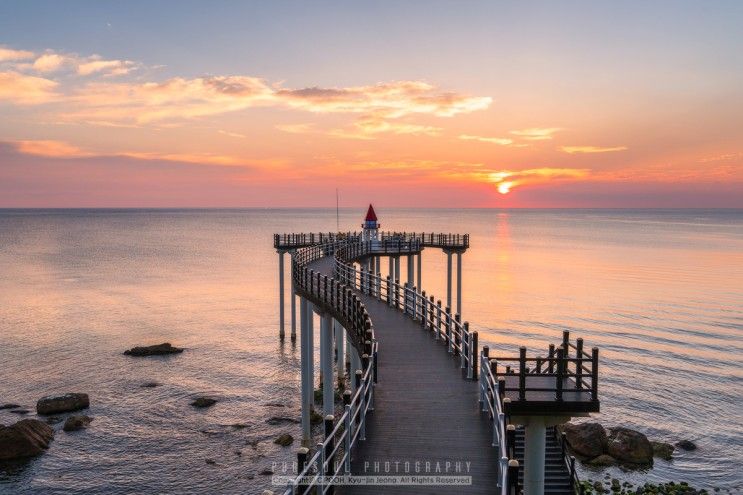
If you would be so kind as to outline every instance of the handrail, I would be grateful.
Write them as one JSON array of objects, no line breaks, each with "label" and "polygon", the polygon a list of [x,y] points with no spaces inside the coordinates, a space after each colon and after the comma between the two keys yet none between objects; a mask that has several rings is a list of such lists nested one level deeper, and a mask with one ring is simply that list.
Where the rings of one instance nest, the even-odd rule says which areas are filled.
[{"label": "handrail", "polygon": [[560,445],[562,457],[569,474],[571,486],[575,494],[584,495],[585,491],[585,488],[582,483],[575,467],[576,458],[569,454],[568,445],[566,438],[566,434],[563,432],[559,432],[557,428],[554,428],[554,434],[557,440]]},{"label": "handrail", "polygon": [[[357,440],[365,440],[366,415],[373,410],[374,388],[378,348],[369,314],[361,301],[345,283],[321,274],[309,268],[308,264],[325,256],[331,255],[347,244],[348,240],[322,236],[322,243],[296,249],[292,253],[292,278],[297,291],[332,314],[347,330],[355,347],[362,353],[362,367],[354,376],[356,383],[356,392],[352,398],[350,392],[344,394],[344,412],[337,422],[331,415],[325,419],[325,440],[319,443],[313,456],[308,459],[306,452],[299,452],[298,457],[299,473],[287,486],[285,495],[306,494],[316,491],[322,494],[327,493],[342,471],[346,474],[350,473],[350,453]],[[343,454],[337,465],[334,460],[343,445]],[[302,483],[310,478],[308,483]]]},{"label": "handrail", "polygon": [[[329,243],[341,241],[358,241],[364,239],[364,232],[344,232],[292,233],[274,234],[274,249],[291,249],[299,247],[305,247],[316,244]],[[469,246],[469,234],[432,233],[417,233],[380,231],[375,235],[376,240],[399,239],[405,241],[418,240],[422,247],[432,247],[458,249],[466,250]]]},{"label": "handrail", "polygon": [[337,278],[354,289],[383,301],[419,322],[424,329],[434,332],[436,340],[440,340],[448,347],[448,352],[460,357],[460,366],[465,372],[468,379],[476,379],[478,363],[477,355],[478,336],[476,331],[470,331],[468,321],[462,322],[461,317],[458,313],[453,313],[449,307],[442,308],[440,299],[435,304],[433,296],[427,296],[425,291],[420,291],[417,287],[370,272],[362,267],[358,271],[353,264],[356,260],[372,254],[379,254],[378,245],[400,240],[402,246],[407,246],[410,252],[418,251],[423,242],[422,237],[411,236],[407,242],[394,237],[347,243],[344,247],[337,250],[335,254],[335,274]]}]

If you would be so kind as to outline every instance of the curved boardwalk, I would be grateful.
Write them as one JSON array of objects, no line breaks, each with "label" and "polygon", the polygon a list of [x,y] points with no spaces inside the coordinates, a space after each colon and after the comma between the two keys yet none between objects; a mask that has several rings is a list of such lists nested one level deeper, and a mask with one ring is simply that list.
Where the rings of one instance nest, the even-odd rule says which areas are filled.
[{"label": "curved boardwalk", "polygon": [[[337,488],[336,493],[348,494],[409,493],[424,494],[455,493],[495,493],[497,480],[497,449],[491,447],[492,432],[487,417],[478,411],[478,382],[463,379],[459,360],[448,353],[443,345],[411,319],[371,296],[359,294],[370,315],[380,347],[378,358],[378,383],[375,389],[374,411],[368,418],[365,441],[358,445],[352,464],[353,475],[426,476],[448,475],[473,477],[470,486],[346,486]],[[328,257],[312,263],[312,269],[332,276],[334,258]],[[405,462],[409,462],[410,472],[405,472]],[[388,471],[384,462],[390,462]],[[420,470],[416,473],[416,461]]]}]

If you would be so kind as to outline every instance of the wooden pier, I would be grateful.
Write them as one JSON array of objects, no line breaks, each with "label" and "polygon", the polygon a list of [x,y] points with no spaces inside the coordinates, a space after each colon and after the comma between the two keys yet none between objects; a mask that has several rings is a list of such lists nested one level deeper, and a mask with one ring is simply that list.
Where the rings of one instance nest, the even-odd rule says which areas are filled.
[{"label": "wooden pier", "polygon": [[[598,349],[585,353],[581,339],[572,345],[566,331],[559,346],[551,346],[546,355],[527,358],[525,347],[516,356],[492,357],[487,347],[479,349],[477,335],[457,311],[452,311],[452,255],[457,255],[457,308],[461,309],[461,258],[469,246],[468,235],[424,233],[380,232],[372,207],[361,232],[274,235],[274,246],[280,254],[280,272],[283,276],[283,253],[291,253],[292,307],[292,341],[296,338],[295,294],[299,296],[302,376],[302,418],[303,446],[297,453],[299,472],[287,488],[285,494],[447,493],[554,494],[581,493],[574,462],[553,426],[572,417],[598,411]],[[446,304],[420,289],[422,249],[440,249],[448,256]],[[320,371],[325,425],[323,438],[313,446],[309,416],[314,405],[313,311],[320,315]],[[350,383],[343,397],[343,409],[339,414],[333,399],[334,383]],[[399,259],[407,256],[407,280],[401,282]],[[382,258],[389,258],[389,276],[381,276]],[[280,337],[284,338],[282,276]],[[345,356],[350,374],[346,376]]]}]

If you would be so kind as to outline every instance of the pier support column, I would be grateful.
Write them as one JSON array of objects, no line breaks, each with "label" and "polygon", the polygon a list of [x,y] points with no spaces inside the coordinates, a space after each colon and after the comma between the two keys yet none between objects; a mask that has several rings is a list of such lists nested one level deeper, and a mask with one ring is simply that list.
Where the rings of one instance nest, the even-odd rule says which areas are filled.
[{"label": "pier support column", "polygon": [[447,307],[450,308],[452,307],[452,251],[446,251],[447,259]]},{"label": "pier support column", "polygon": [[407,283],[408,287],[412,287],[414,283],[414,267],[415,269],[414,260],[414,255],[407,255]]},{"label": "pier support column", "polygon": [[284,251],[279,251],[279,320],[279,336],[282,341],[285,337],[284,306],[285,299],[284,292]]},{"label": "pier support column", "polygon": [[393,257],[391,255],[389,258],[389,267],[388,271],[389,273],[390,281],[394,282],[395,278],[394,261]]},{"label": "pier support column", "polygon": [[302,445],[308,447],[311,442],[310,417],[311,400],[312,390],[310,389],[308,377],[309,371],[309,360],[308,345],[309,340],[308,329],[308,320],[309,304],[307,300],[300,296],[300,332],[301,380],[301,415]]},{"label": "pier support column", "polygon": [[335,332],[336,350],[336,364],[337,372],[338,388],[342,389],[341,384],[345,385],[344,376],[345,378],[345,360],[344,351],[345,343],[344,328],[334,319],[333,324]]},{"label": "pier support column", "polygon": [[332,318],[324,312],[321,316],[320,356],[322,379],[323,401],[323,415],[331,415],[334,411],[334,402],[333,400],[334,394],[332,356],[333,348],[333,336],[331,324]]},{"label": "pier support column", "polygon": [[375,263],[376,269],[377,280],[376,285],[376,295],[377,297],[381,297],[381,264],[382,258],[378,256],[374,258],[376,258],[376,265]]},{"label": "pier support column", "polygon": [[400,256],[394,256],[395,272],[395,278],[392,280],[400,280]]},{"label": "pier support column", "polygon": [[308,307],[307,315],[308,319],[308,366],[308,387],[310,391],[309,403],[310,409],[314,409],[314,388],[315,386],[314,371],[314,306],[311,302],[307,301]]},{"label": "pier support column", "polygon": [[545,465],[546,435],[546,427],[544,418],[536,417],[531,417],[525,428],[524,473],[524,495],[542,495],[544,491]]},{"label": "pier support column", "polygon": [[461,316],[462,294],[462,255],[461,251],[456,253],[457,259],[457,298],[456,313]]},{"label": "pier support column", "polygon": [[417,278],[417,282],[416,286],[420,292],[421,290],[422,292],[422,252],[417,254],[416,258],[417,262],[417,270],[416,274]]},{"label": "pier support column", "polygon": [[296,342],[296,300],[297,296],[295,290],[295,285],[292,277],[291,286],[291,338],[292,342]]}]

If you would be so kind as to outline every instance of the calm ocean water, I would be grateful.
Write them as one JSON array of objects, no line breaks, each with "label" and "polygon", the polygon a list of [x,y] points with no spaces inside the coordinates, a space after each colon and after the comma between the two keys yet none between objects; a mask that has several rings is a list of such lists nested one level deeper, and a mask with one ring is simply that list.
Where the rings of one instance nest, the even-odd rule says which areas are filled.
[{"label": "calm ocean water", "polygon": [[[336,230],[335,210],[0,210],[0,403],[15,402],[32,409],[39,396],[73,390],[90,393],[93,422],[87,431],[70,434],[58,431],[49,451],[30,461],[0,466],[0,493],[38,494],[55,493],[260,493],[271,481],[258,473],[273,462],[293,459],[294,449],[275,446],[272,438],[286,430],[298,437],[298,426],[268,426],[266,419],[274,415],[298,415],[298,348],[278,342],[277,257],[271,246],[274,231]],[[692,439],[700,449],[678,453],[672,462],[657,460],[653,471],[630,474],[611,471],[628,480],[684,480],[703,487],[743,488],[743,210],[384,210],[378,210],[383,229],[470,232],[472,248],[464,255],[464,316],[480,334],[480,341],[501,352],[515,353],[518,345],[540,350],[559,339],[563,328],[601,348],[601,423],[639,429],[655,440]],[[431,250],[424,252],[423,285],[429,293],[445,296],[445,255]],[[129,346],[167,341],[188,348],[182,355],[137,360],[121,355]],[[365,211],[343,210],[341,229],[357,229]],[[203,393],[220,399],[211,409],[197,410],[189,405],[190,398]],[[0,410],[0,423],[11,423],[19,417]],[[141,383],[154,380],[162,386],[142,389]]]}]

